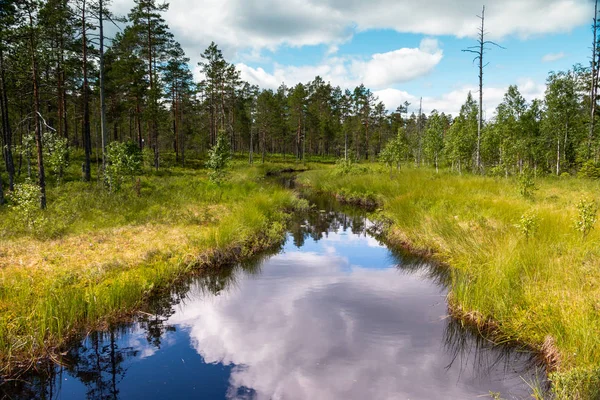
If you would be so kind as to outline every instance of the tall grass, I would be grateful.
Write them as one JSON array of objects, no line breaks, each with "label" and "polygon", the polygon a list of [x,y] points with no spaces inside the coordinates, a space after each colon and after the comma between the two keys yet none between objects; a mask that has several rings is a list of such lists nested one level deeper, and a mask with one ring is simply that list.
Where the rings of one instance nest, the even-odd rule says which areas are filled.
[{"label": "tall grass", "polygon": [[49,208],[41,213],[42,221],[34,230],[24,224],[10,207],[0,208],[0,359],[0,375],[15,372],[41,356],[50,355],[72,335],[84,329],[98,328],[135,310],[155,291],[167,288],[191,270],[208,267],[211,263],[243,258],[279,242],[284,236],[287,213],[295,207],[297,200],[293,194],[276,186],[257,182],[264,170],[239,166],[233,170],[229,180],[221,186],[211,184],[202,170],[174,168],[164,171],[150,172],[142,178],[141,196],[137,196],[132,187],[125,187],[122,192],[111,194],[96,184],[70,181],[49,190]]},{"label": "tall grass", "polygon": [[[517,182],[511,179],[498,179],[476,176],[461,176],[424,169],[404,169],[390,179],[389,171],[372,165],[366,173],[341,175],[333,170],[310,171],[302,174],[299,181],[317,190],[332,193],[351,193],[355,196],[377,196],[383,205],[382,215],[394,222],[389,234],[391,240],[416,249],[433,251],[436,258],[448,264],[452,270],[451,301],[468,313],[475,312],[483,318],[495,321],[499,328],[496,341],[520,341],[536,348],[550,357],[551,378],[558,398],[598,398],[600,392],[600,229],[593,230],[585,240],[575,229],[576,205],[582,195],[599,199],[600,182],[587,180],[546,178],[537,180],[538,189],[533,200],[524,198],[519,193]],[[521,216],[527,212],[535,214],[538,225],[531,237],[526,237],[518,226]]]}]

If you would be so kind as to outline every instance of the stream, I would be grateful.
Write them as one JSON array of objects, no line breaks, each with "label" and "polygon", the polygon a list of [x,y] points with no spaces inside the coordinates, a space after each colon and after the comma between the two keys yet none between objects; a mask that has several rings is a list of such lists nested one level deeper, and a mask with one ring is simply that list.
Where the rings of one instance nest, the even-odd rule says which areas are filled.
[{"label": "stream", "polygon": [[115,327],[105,332],[94,332],[76,344],[64,356],[62,364],[3,385],[0,394],[9,399],[252,399],[478,399],[499,395],[503,399],[530,398],[532,382],[544,382],[544,375],[534,355],[520,349],[494,345],[447,316],[447,271],[418,257],[391,250],[378,240],[372,223],[359,211],[340,208],[330,199],[319,199],[313,212],[296,216],[281,247],[251,261],[192,278],[167,295],[153,300],[151,306],[130,323]]}]

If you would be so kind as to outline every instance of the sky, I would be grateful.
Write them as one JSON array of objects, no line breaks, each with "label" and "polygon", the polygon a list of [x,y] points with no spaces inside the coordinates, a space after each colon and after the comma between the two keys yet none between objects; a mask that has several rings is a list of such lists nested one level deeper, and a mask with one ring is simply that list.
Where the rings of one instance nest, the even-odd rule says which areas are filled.
[{"label": "sky", "polygon": [[[391,111],[408,100],[410,113],[418,110],[421,97],[423,111],[427,113],[434,109],[456,115],[470,90],[477,97],[478,69],[472,54],[460,51],[475,45],[482,2],[472,0],[171,0],[169,9],[164,16],[173,33],[185,50],[196,77],[201,77],[197,64],[203,51],[213,41],[221,48],[227,60],[237,66],[243,79],[264,88],[275,89],[284,82],[289,87],[299,82],[306,83],[318,75],[331,84],[351,89],[363,82]],[[543,97],[548,72],[568,69],[577,63],[588,65],[591,53],[593,5],[591,0],[490,0],[485,9],[486,39],[498,43],[502,48],[491,45],[484,59],[488,64],[484,71],[484,116],[491,116],[509,85],[516,84],[527,101]],[[113,0],[112,11],[123,16],[133,7],[133,0]]]}]

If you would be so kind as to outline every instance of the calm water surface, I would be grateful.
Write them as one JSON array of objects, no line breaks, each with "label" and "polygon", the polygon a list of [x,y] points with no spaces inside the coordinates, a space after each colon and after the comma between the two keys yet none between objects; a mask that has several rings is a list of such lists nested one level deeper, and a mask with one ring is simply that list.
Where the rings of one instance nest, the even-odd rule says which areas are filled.
[{"label": "calm water surface", "polygon": [[27,377],[16,385],[4,384],[6,398],[93,399],[395,399],[474,399],[489,397],[491,392],[500,393],[504,399],[527,398],[530,393],[528,382],[538,379],[532,356],[514,349],[495,348],[465,330],[447,317],[445,279],[444,273],[414,257],[393,253],[370,234],[371,223],[363,217],[322,210],[295,220],[285,243],[276,254],[194,280],[175,290],[171,297],[157,299],[147,314],[143,313],[135,323],[90,335],[66,354],[63,367],[54,367],[50,373]]}]

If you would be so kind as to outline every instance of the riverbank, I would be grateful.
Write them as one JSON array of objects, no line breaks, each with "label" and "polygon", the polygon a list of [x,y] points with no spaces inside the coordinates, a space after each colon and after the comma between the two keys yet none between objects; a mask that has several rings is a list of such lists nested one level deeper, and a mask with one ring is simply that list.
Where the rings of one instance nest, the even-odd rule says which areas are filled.
[{"label": "riverbank", "polygon": [[[556,397],[580,399],[598,398],[600,388],[600,230],[592,230],[585,239],[574,227],[577,212],[576,205],[582,196],[597,199],[600,186],[598,182],[569,178],[557,179],[547,178],[536,181],[538,188],[533,198],[523,198],[514,180],[474,176],[461,176],[424,169],[404,169],[390,177],[389,170],[374,165],[344,175],[337,169],[309,171],[298,176],[299,183],[318,191],[359,202],[360,197],[379,204],[378,217],[392,222],[387,235],[390,242],[421,252],[431,253],[435,258],[451,266],[451,284],[450,307],[464,316],[470,315],[473,321],[494,321],[497,327],[494,337],[497,342],[520,342],[536,349],[545,356]],[[526,235],[523,228],[523,216],[535,220]]]},{"label": "riverbank", "polygon": [[4,207],[0,212],[0,375],[9,375],[29,368],[42,358],[53,357],[72,335],[99,328],[123,318],[139,308],[155,291],[167,289],[183,276],[217,264],[243,259],[282,241],[289,212],[303,205],[291,191],[260,181],[266,172],[277,167],[248,167],[241,163],[231,171],[230,179],[221,186],[210,183],[204,170],[174,168],[157,172],[149,172],[141,179],[140,196],[136,194],[135,185],[127,186],[119,193],[111,194],[99,185],[70,181],[49,190],[49,209],[33,216],[36,222],[33,227],[27,225],[15,210]]}]

